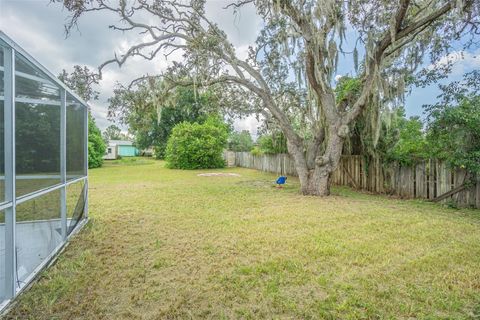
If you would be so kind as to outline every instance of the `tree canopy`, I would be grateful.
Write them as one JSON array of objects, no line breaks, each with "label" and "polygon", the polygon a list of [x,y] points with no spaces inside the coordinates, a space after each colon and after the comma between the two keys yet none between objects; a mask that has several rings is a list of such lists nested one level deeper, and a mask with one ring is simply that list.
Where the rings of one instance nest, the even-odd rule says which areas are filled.
[{"label": "tree canopy", "polygon": [[456,81],[446,85],[441,85],[442,94],[440,95],[441,101],[433,105],[429,105],[425,106],[428,116],[428,125],[427,138],[430,148],[430,154],[435,157],[446,160],[453,166],[464,168],[471,173],[480,173],[480,72],[476,70],[465,75],[463,81]]},{"label": "tree canopy", "polygon": [[113,124],[112,124],[105,129],[102,135],[105,141],[107,142],[111,140],[127,140],[129,139],[128,135],[124,134],[119,127]]},{"label": "tree canopy", "polygon": [[250,132],[247,130],[243,130],[240,132],[236,131],[232,131],[230,134],[228,141],[228,149],[237,152],[248,152],[252,150],[254,144]]},{"label": "tree canopy", "polygon": [[263,134],[257,139],[257,144],[260,152],[266,154],[287,153],[287,145],[285,137],[281,131],[273,131],[269,133]]},{"label": "tree canopy", "polygon": [[172,130],[175,125],[182,122],[194,122],[203,123],[210,115],[218,113],[219,106],[216,97],[207,90],[197,91],[192,87],[178,87],[166,96],[159,97],[162,93],[162,82],[141,82],[137,84],[135,89],[128,88],[120,86],[115,90],[114,95],[110,100],[109,111],[109,119],[118,121],[128,126],[131,133],[135,136],[136,144],[139,148],[145,148],[154,147],[156,158],[164,158],[166,145]]}]

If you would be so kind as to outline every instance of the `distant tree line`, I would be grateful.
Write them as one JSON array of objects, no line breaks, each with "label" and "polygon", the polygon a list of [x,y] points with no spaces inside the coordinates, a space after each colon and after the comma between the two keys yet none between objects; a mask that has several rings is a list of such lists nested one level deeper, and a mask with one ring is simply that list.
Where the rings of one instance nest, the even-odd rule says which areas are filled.
[{"label": "distant tree line", "polygon": [[103,131],[102,136],[105,142],[107,143],[111,140],[130,140],[130,136],[122,132],[120,128],[114,124],[113,124],[109,126]]}]

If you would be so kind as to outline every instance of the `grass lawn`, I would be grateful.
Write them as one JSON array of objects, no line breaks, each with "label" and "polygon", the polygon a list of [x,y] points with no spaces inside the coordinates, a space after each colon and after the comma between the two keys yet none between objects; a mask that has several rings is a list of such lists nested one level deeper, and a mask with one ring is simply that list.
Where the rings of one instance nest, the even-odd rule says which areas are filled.
[{"label": "grass lawn", "polygon": [[[230,319],[286,319],[464,319],[480,317],[480,211],[451,209],[419,201],[405,201],[353,192],[345,188],[335,188],[330,198],[303,197],[298,194],[298,182],[292,177],[284,190],[272,188],[273,175],[240,168],[219,170],[183,171],[165,169],[162,162],[137,160],[109,163],[103,168],[90,171],[90,223],[72,242],[53,267],[44,273],[39,281],[21,297],[6,318],[11,319],[185,319],[193,318]],[[197,177],[198,172],[222,171],[238,173],[242,177]]]}]

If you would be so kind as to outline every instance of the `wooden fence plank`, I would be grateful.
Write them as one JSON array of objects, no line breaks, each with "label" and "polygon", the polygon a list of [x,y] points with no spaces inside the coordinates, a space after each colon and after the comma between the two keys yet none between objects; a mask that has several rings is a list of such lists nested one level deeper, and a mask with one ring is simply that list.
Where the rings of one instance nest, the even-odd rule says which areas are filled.
[{"label": "wooden fence plank", "polygon": [[443,184],[442,173],[441,167],[442,165],[441,161],[437,160],[436,162],[435,171],[435,192],[436,196],[440,195],[441,194],[442,184]]},{"label": "wooden fence plank", "polygon": [[480,209],[480,173],[478,176],[477,174],[476,184],[475,203],[475,207],[479,209]]},{"label": "wooden fence plank", "polygon": [[415,168],[415,196],[418,198],[422,198],[426,199],[427,197],[427,184],[425,170],[425,163],[423,160],[422,162],[416,165]]},{"label": "wooden fence plank", "polygon": [[[437,197],[449,191],[450,191],[451,182],[450,175],[450,171],[447,166],[447,164],[443,161],[442,161],[439,168],[440,170],[440,180],[439,189],[437,189]],[[446,202],[450,199],[448,198],[443,202]]]},{"label": "wooden fence plank", "polygon": [[361,185],[360,170],[360,160],[358,156],[355,156],[354,161],[354,169],[355,167],[354,179],[358,189],[361,189]]},{"label": "wooden fence plank", "polygon": [[375,177],[376,182],[375,186],[376,186],[375,192],[381,193],[383,190],[382,191],[381,176],[382,176],[381,171],[381,165],[380,160],[381,159],[377,158],[375,160],[375,168],[376,166]]},{"label": "wooden fence plank", "polygon": [[413,188],[413,171],[412,167],[408,167],[402,166],[400,169],[400,196],[404,198],[409,198],[413,197],[414,193]]},{"label": "wooden fence plank", "polygon": [[429,199],[433,199],[435,197],[436,193],[436,160],[431,160],[433,159],[429,160]]},{"label": "wooden fence plank", "polygon": [[443,184],[444,183],[443,180],[442,167],[442,163],[439,161],[437,161],[436,168],[436,194],[437,196],[442,194]]}]

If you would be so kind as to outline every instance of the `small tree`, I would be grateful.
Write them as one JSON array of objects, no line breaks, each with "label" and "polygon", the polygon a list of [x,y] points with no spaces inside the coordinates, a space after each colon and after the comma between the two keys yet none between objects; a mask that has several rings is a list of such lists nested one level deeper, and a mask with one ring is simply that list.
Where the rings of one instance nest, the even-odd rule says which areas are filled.
[{"label": "small tree", "polygon": [[217,168],[224,167],[225,163],[222,154],[227,142],[228,132],[227,126],[214,118],[210,118],[203,124],[185,122],[178,124],[173,128],[172,133],[168,141],[166,151],[166,159],[169,168],[186,169]]},{"label": "small tree", "polygon": [[103,163],[103,157],[105,153],[106,147],[105,143],[102,137],[100,129],[96,125],[94,118],[93,118],[89,112],[88,140],[88,164],[89,168],[94,168],[101,167]]},{"label": "small tree", "polygon": [[248,130],[244,130],[240,132],[234,131],[230,134],[228,145],[229,150],[231,150],[237,152],[248,152],[252,150],[253,146],[253,140]]}]

